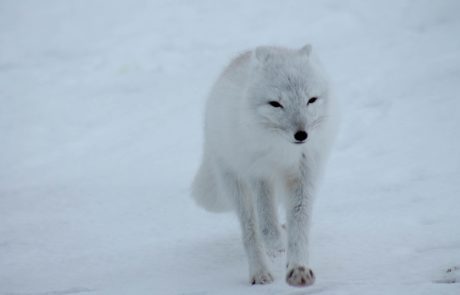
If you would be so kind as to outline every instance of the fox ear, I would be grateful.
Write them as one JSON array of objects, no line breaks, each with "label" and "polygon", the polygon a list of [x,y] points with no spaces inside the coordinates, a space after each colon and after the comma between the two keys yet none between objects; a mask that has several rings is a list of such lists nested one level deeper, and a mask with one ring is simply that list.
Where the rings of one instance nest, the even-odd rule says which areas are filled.
[{"label": "fox ear", "polygon": [[263,63],[266,62],[272,58],[272,53],[270,48],[266,47],[257,47],[254,52],[255,59],[259,62]]},{"label": "fox ear", "polygon": [[302,47],[299,51],[299,53],[308,57],[309,56],[310,56],[312,50],[312,46],[310,44],[306,44],[306,45]]}]

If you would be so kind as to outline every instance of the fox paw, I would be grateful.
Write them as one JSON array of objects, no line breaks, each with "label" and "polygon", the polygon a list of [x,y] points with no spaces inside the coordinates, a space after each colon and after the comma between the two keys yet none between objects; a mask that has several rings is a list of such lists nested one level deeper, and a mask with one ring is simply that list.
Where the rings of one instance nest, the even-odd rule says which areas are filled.
[{"label": "fox paw", "polygon": [[267,271],[261,271],[252,275],[250,281],[252,285],[259,284],[268,284],[272,282],[273,282],[273,276]]},{"label": "fox paw", "polygon": [[315,280],[315,276],[312,270],[306,267],[302,266],[296,266],[287,271],[286,281],[289,285],[299,287],[304,287],[309,286],[313,284]]}]

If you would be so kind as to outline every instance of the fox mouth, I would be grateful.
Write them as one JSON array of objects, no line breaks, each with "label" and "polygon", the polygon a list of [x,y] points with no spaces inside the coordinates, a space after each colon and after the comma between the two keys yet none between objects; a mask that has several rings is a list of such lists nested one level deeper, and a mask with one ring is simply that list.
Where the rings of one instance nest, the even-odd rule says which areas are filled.
[{"label": "fox mouth", "polygon": [[293,144],[300,145],[305,143],[305,141],[296,141],[292,143],[295,143]]}]

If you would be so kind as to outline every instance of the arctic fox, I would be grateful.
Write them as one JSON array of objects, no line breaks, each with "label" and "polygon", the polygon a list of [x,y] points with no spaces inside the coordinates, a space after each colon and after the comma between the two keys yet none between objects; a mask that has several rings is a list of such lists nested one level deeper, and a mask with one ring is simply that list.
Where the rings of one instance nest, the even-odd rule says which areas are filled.
[{"label": "arctic fox", "polygon": [[243,242],[249,263],[250,284],[265,284],[273,281],[273,277],[267,266],[267,253],[284,252],[284,244],[281,240],[282,232],[277,215],[275,192],[282,192],[286,209],[287,253],[287,283],[294,286],[307,286],[314,283],[315,277],[308,263],[309,228],[313,199],[323,163],[334,138],[335,130],[335,104],[329,88],[327,79],[310,46],[306,45],[299,50],[275,47],[260,47],[237,56],[225,69],[213,87],[207,101],[205,116],[205,138],[202,162],[192,185],[192,194],[197,203],[209,211],[218,212],[234,209],[240,221]]}]

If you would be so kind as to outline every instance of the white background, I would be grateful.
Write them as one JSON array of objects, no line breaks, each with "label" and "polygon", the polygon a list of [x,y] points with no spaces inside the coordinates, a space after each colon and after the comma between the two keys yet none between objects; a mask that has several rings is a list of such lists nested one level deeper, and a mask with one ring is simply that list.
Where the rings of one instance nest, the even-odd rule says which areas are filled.
[{"label": "white background", "polygon": [[[0,294],[18,295],[107,294],[289,294],[460,294],[460,270],[445,272],[460,264],[460,1],[360,1],[356,0],[296,1],[36,1],[1,0],[0,5]],[[237,52],[262,44],[299,47],[310,42],[332,78],[342,110],[341,132],[315,205],[311,247],[311,265],[317,275],[316,285],[302,290],[285,285],[283,257],[272,264],[276,282],[267,286],[249,286],[246,257],[241,243],[238,223],[232,214],[214,215],[195,207],[189,195],[190,183],[201,156],[203,109],[207,92],[220,71]]]}]

